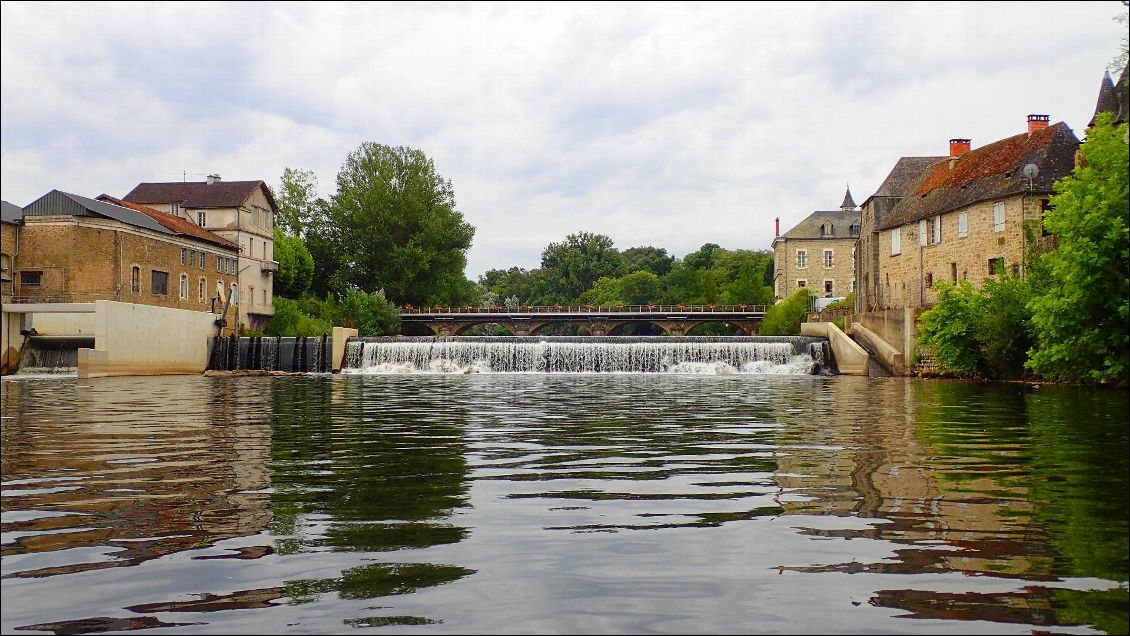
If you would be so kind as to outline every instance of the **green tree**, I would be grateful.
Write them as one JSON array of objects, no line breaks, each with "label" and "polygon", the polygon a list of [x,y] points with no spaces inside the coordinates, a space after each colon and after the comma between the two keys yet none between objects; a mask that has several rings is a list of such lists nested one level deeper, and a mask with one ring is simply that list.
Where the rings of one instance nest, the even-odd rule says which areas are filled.
[{"label": "green tree", "polygon": [[345,292],[337,304],[338,324],[345,327],[356,328],[362,337],[394,335],[400,332],[400,318],[398,309],[386,300],[382,289],[368,294],[355,288]]},{"label": "green tree", "polygon": [[665,276],[672,268],[675,261],[674,257],[668,254],[666,249],[649,246],[628,248],[621,253],[622,262],[620,271],[620,275],[626,275],[636,271],[648,271],[660,277]]},{"label": "green tree", "polygon": [[316,214],[318,181],[313,171],[286,167],[281,178],[279,187],[275,195],[275,199],[278,212],[276,226],[291,236],[302,236]]},{"label": "green tree", "polygon": [[619,284],[622,298],[627,305],[645,305],[657,303],[661,292],[661,282],[659,277],[651,271],[636,271],[619,278]]},{"label": "green tree", "polygon": [[297,236],[289,236],[283,233],[277,226],[274,230],[274,258],[279,264],[279,269],[274,275],[273,283],[274,295],[290,298],[298,298],[309,291],[313,280],[314,272],[314,261],[303,240]]},{"label": "green tree", "polygon": [[563,242],[550,243],[542,253],[542,270],[550,287],[547,300],[556,303],[570,303],[576,300],[601,277],[616,277],[621,267],[621,257],[608,236],[583,232],[568,235]]},{"label": "green tree", "polygon": [[1081,164],[1069,175],[1056,184],[1044,225],[1058,240],[1058,248],[1043,255],[1040,260],[1048,275],[1048,285],[1031,299],[1028,305],[1033,314],[1035,344],[1029,352],[1028,367],[1043,377],[1072,381],[1127,381],[1130,353],[1130,231],[1128,227],[1128,150],[1126,125],[1116,126],[1109,114],[1103,113],[1089,132],[1080,150]]},{"label": "green tree", "polygon": [[759,330],[759,335],[800,335],[800,324],[806,319],[811,296],[811,292],[806,286],[797,289],[786,299],[767,309]]},{"label": "green tree", "polygon": [[697,271],[681,262],[676,262],[673,268],[663,280],[663,286],[662,303],[675,305],[682,304],[691,305],[706,304],[705,293],[702,281]]},{"label": "green tree", "polygon": [[605,276],[597,280],[591,288],[582,294],[580,300],[584,303],[599,306],[616,306],[629,304],[624,301],[621,291],[621,279],[615,278]]},{"label": "green tree", "polygon": [[353,287],[366,291],[385,290],[390,300],[398,304],[443,304],[460,305],[474,302],[474,285],[465,278],[466,255],[475,231],[457,210],[452,185],[438,174],[432,160],[419,150],[365,142],[348,156],[337,176],[337,191],[327,208],[329,226],[320,232],[335,251],[338,268],[328,286],[338,289]]},{"label": "green tree", "polygon": [[695,269],[711,269],[713,265],[715,251],[721,249],[719,245],[712,243],[706,243],[696,251],[686,255],[683,259],[683,263],[688,267]]}]

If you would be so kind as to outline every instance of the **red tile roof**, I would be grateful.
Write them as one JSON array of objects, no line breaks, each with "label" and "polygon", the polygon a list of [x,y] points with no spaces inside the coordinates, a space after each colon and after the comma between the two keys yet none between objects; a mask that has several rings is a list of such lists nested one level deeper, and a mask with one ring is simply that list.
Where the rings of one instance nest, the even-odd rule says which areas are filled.
[{"label": "red tile roof", "polygon": [[183,218],[142,205],[118,199],[106,194],[102,194],[96,199],[131,209],[144,214],[175,233],[179,236],[185,236],[210,243],[217,246],[236,251],[240,249],[238,245],[214,233],[204,229]]},{"label": "red tile roof", "polygon": [[1031,192],[1049,193],[1054,182],[1071,172],[1074,166],[1074,154],[1079,142],[1069,127],[1063,121],[1030,134],[1023,133],[997,141],[969,152],[955,160],[943,159],[927,169],[917,183],[911,186],[906,195],[882,223],[879,229],[886,229],[967,206],[980,201],[1029,191],[1029,183],[1022,173],[1024,166],[1032,162],[1040,171],[1031,184]]}]

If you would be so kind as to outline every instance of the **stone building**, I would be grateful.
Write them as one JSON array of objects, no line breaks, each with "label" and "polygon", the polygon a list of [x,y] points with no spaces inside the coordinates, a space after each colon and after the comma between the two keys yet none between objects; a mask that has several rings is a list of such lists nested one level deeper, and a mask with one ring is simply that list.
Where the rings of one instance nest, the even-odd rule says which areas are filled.
[{"label": "stone building", "polygon": [[13,279],[13,299],[25,302],[87,302],[109,300],[199,311],[222,311],[222,302],[213,303],[216,297],[226,298],[236,281],[235,270],[239,247],[224,238],[156,210],[120,201],[106,195],[94,199],[54,190],[23,208]]},{"label": "stone building", "polygon": [[[935,282],[967,280],[979,288],[986,278],[1007,270],[1023,274],[1025,250],[1030,247],[1024,227],[1030,227],[1034,240],[1043,242],[1042,219],[1054,182],[1071,172],[1079,140],[1063,121],[1051,126],[1047,115],[1028,115],[1028,131],[972,150],[968,139],[951,139],[951,156],[924,169],[889,212],[869,221],[866,233],[874,240],[877,229],[877,262],[868,262],[864,272],[872,292],[866,296],[864,310],[927,306],[936,302]],[[917,171],[919,164],[907,165],[906,175]],[[881,207],[881,201],[870,201],[874,210]]]},{"label": "stone building", "polygon": [[0,245],[0,301],[7,303],[13,293],[14,279],[14,264],[18,251],[18,239],[20,224],[22,220],[22,210],[18,206],[3,200],[0,204]]},{"label": "stone building", "polygon": [[816,295],[823,297],[844,297],[855,289],[855,252],[860,230],[860,214],[848,189],[840,209],[835,211],[815,211],[785,234],[780,234],[778,218],[773,244],[774,258],[774,293],[777,300],[785,299],[798,287],[810,287]]},{"label": "stone building", "polygon": [[917,183],[924,171],[945,158],[941,156],[901,157],[875,193],[866,199],[862,205],[861,230],[857,244],[856,275],[858,286],[855,298],[855,312],[872,311],[884,306],[883,288],[881,284],[879,238],[879,227],[905,195],[908,189]]},{"label": "stone building", "polygon": [[203,182],[140,183],[124,197],[124,201],[145,205],[187,220],[198,227],[206,229],[238,245],[240,249],[236,269],[238,296],[238,319],[241,324],[255,330],[263,330],[273,314],[273,277],[279,266],[273,257],[273,230],[277,207],[271,192],[264,181],[222,181],[218,175],[211,175]]}]

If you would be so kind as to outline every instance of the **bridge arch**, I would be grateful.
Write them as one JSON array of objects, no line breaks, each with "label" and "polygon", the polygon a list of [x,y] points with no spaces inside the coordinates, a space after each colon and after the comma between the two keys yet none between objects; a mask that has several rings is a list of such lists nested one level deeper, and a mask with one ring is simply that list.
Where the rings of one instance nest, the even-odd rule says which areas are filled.
[{"label": "bridge arch", "polygon": [[645,333],[638,333],[633,335],[669,335],[669,331],[660,323],[652,320],[641,319],[639,320],[625,321],[612,324],[609,328],[606,335],[612,336],[617,335],[623,335],[623,331],[627,328],[634,326],[641,326],[646,327]]},{"label": "bridge arch", "polygon": [[700,321],[688,326],[685,334],[689,336],[696,335],[703,335],[702,330],[708,326],[713,325],[724,325],[731,333],[718,335],[738,335],[743,336],[752,335],[748,330],[741,325],[727,321]]}]

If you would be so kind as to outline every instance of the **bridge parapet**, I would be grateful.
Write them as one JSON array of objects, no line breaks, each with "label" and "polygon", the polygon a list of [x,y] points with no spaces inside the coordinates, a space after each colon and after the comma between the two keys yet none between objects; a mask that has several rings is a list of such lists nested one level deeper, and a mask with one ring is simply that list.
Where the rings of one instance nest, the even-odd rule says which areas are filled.
[{"label": "bridge parapet", "polygon": [[607,307],[583,306],[464,308],[443,307],[421,308],[406,307],[401,313],[401,322],[427,326],[436,336],[454,336],[475,325],[498,324],[507,328],[515,335],[536,335],[549,324],[573,323],[583,327],[593,336],[605,336],[626,323],[645,322],[656,325],[668,334],[681,336],[697,326],[713,322],[724,322],[735,326],[741,333],[752,334],[756,332],[765,313],[765,306],[738,305],[732,306],[640,305]]}]

